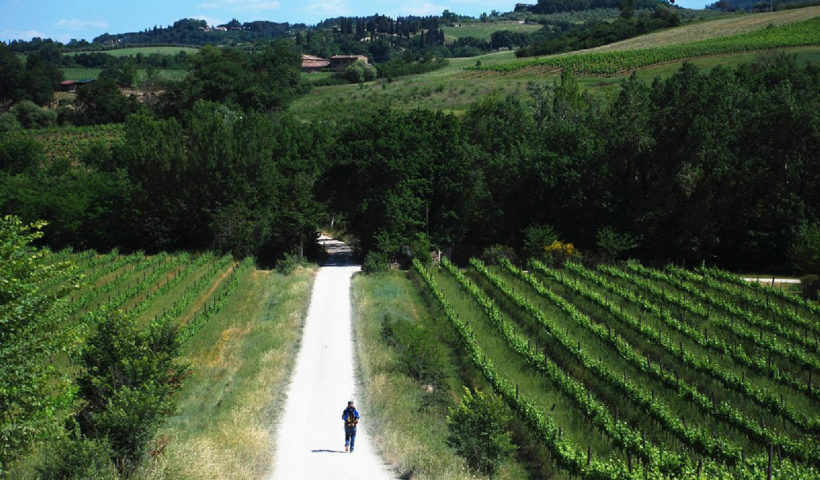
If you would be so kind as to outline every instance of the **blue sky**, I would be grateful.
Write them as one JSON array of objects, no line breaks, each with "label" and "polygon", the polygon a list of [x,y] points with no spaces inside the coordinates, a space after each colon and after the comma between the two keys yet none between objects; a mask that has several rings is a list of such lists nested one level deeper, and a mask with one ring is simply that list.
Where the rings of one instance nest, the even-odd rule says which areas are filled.
[{"label": "blue sky", "polygon": [[[119,33],[142,30],[154,26],[166,26],[182,18],[199,18],[213,25],[229,22],[233,17],[242,22],[257,20],[313,24],[326,18],[345,15],[361,16],[379,13],[391,16],[440,14],[445,8],[460,14],[475,16],[494,10],[501,12],[510,11],[518,0],[264,0],[15,0],[0,0],[0,41],[19,39],[28,40],[36,36],[66,42],[73,38],[90,40],[103,33]],[[678,5],[701,9],[706,2],[702,0],[678,0]],[[531,0],[525,3],[537,3]]]}]

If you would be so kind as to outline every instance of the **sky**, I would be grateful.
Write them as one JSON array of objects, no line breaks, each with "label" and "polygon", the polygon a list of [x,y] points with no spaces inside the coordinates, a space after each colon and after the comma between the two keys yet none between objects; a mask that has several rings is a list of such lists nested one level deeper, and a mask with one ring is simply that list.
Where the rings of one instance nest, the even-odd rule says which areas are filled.
[{"label": "sky", "polygon": [[[242,22],[261,20],[281,22],[314,24],[327,18],[341,16],[364,16],[378,13],[394,17],[408,15],[439,15],[446,9],[459,14],[477,17],[483,12],[495,10],[502,12],[511,11],[519,0],[280,0],[39,0],[0,0],[0,41],[8,41],[16,39],[29,40],[34,37],[49,38],[65,43],[72,39],[85,39],[89,41],[103,33],[123,33],[143,30],[147,28],[167,26],[182,18],[202,19],[213,25],[223,24],[235,18]],[[702,8],[707,1],[701,0],[678,0],[676,4],[691,8]],[[522,1],[534,4],[536,0]]]}]

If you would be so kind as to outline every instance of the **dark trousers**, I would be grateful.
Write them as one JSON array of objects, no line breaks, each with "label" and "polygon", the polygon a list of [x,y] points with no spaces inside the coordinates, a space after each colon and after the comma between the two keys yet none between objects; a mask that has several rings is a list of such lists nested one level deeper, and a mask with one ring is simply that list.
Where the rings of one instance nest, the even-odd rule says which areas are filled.
[{"label": "dark trousers", "polygon": [[351,451],[354,449],[355,440],[356,434],[356,426],[352,427],[345,427],[345,446],[349,446]]}]

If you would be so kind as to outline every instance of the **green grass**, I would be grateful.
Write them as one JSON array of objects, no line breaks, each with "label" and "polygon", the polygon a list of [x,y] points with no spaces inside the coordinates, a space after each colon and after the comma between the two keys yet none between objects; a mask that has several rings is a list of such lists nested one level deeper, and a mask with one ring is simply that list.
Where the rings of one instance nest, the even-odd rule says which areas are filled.
[{"label": "green grass", "polygon": [[154,447],[164,452],[155,459],[145,459],[139,478],[223,478],[252,479],[261,478],[268,474],[273,458],[277,410],[273,407],[283,399],[307,310],[315,268],[301,268],[291,275],[285,276],[269,271],[251,270],[241,278],[238,288],[222,311],[202,328],[186,345],[180,360],[190,365],[190,374],[179,393],[180,409],[160,430],[154,440]]},{"label": "green grass", "polygon": [[468,37],[474,37],[482,40],[489,41],[492,34],[497,31],[509,30],[518,33],[532,33],[542,28],[541,24],[524,24],[514,21],[498,21],[500,22],[472,23],[461,24],[459,27],[442,27],[447,41],[454,41],[459,38]]},{"label": "green grass", "polygon": [[135,47],[108,49],[88,51],[68,52],[64,54],[70,56],[85,53],[104,53],[116,57],[133,56],[140,54],[147,56],[151,54],[168,55],[175,55],[182,51],[189,54],[197,53],[200,49],[192,47],[153,46],[148,46],[144,47]]},{"label": "green grass", "polygon": [[[365,392],[362,402],[379,428],[372,432],[385,460],[393,465],[400,475],[412,472],[412,479],[473,479],[462,462],[444,442],[447,432],[445,418],[447,406],[454,406],[461,393],[461,387],[467,380],[462,377],[464,368],[455,351],[448,347],[452,360],[447,373],[448,392],[436,392],[440,399],[427,406],[434,394],[427,393],[418,382],[401,372],[394,349],[386,344],[381,332],[384,316],[414,322],[436,333],[446,345],[453,339],[444,321],[430,315],[413,279],[413,273],[393,271],[387,273],[372,276],[356,275],[353,282],[354,334],[360,374]],[[496,478],[502,479],[528,478],[520,463],[513,461],[507,463]]]}]

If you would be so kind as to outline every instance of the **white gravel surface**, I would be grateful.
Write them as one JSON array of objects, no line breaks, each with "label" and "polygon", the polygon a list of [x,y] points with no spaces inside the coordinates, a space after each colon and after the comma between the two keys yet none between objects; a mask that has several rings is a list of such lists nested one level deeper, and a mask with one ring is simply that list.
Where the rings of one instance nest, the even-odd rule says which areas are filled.
[{"label": "white gravel surface", "polygon": [[361,418],[358,428],[355,453],[344,452],[344,431],[341,416],[348,400],[357,400],[355,385],[350,296],[351,276],[361,268],[353,264],[349,249],[340,242],[323,237],[319,240],[324,243],[330,255],[325,265],[321,267],[316,276],[300,349],[279,426],[272,479],[281,480],[301,479],[320,480],[380,480],[393,478],[375,451],[368,434],[370,427],[368,413],[356,402]]}]

